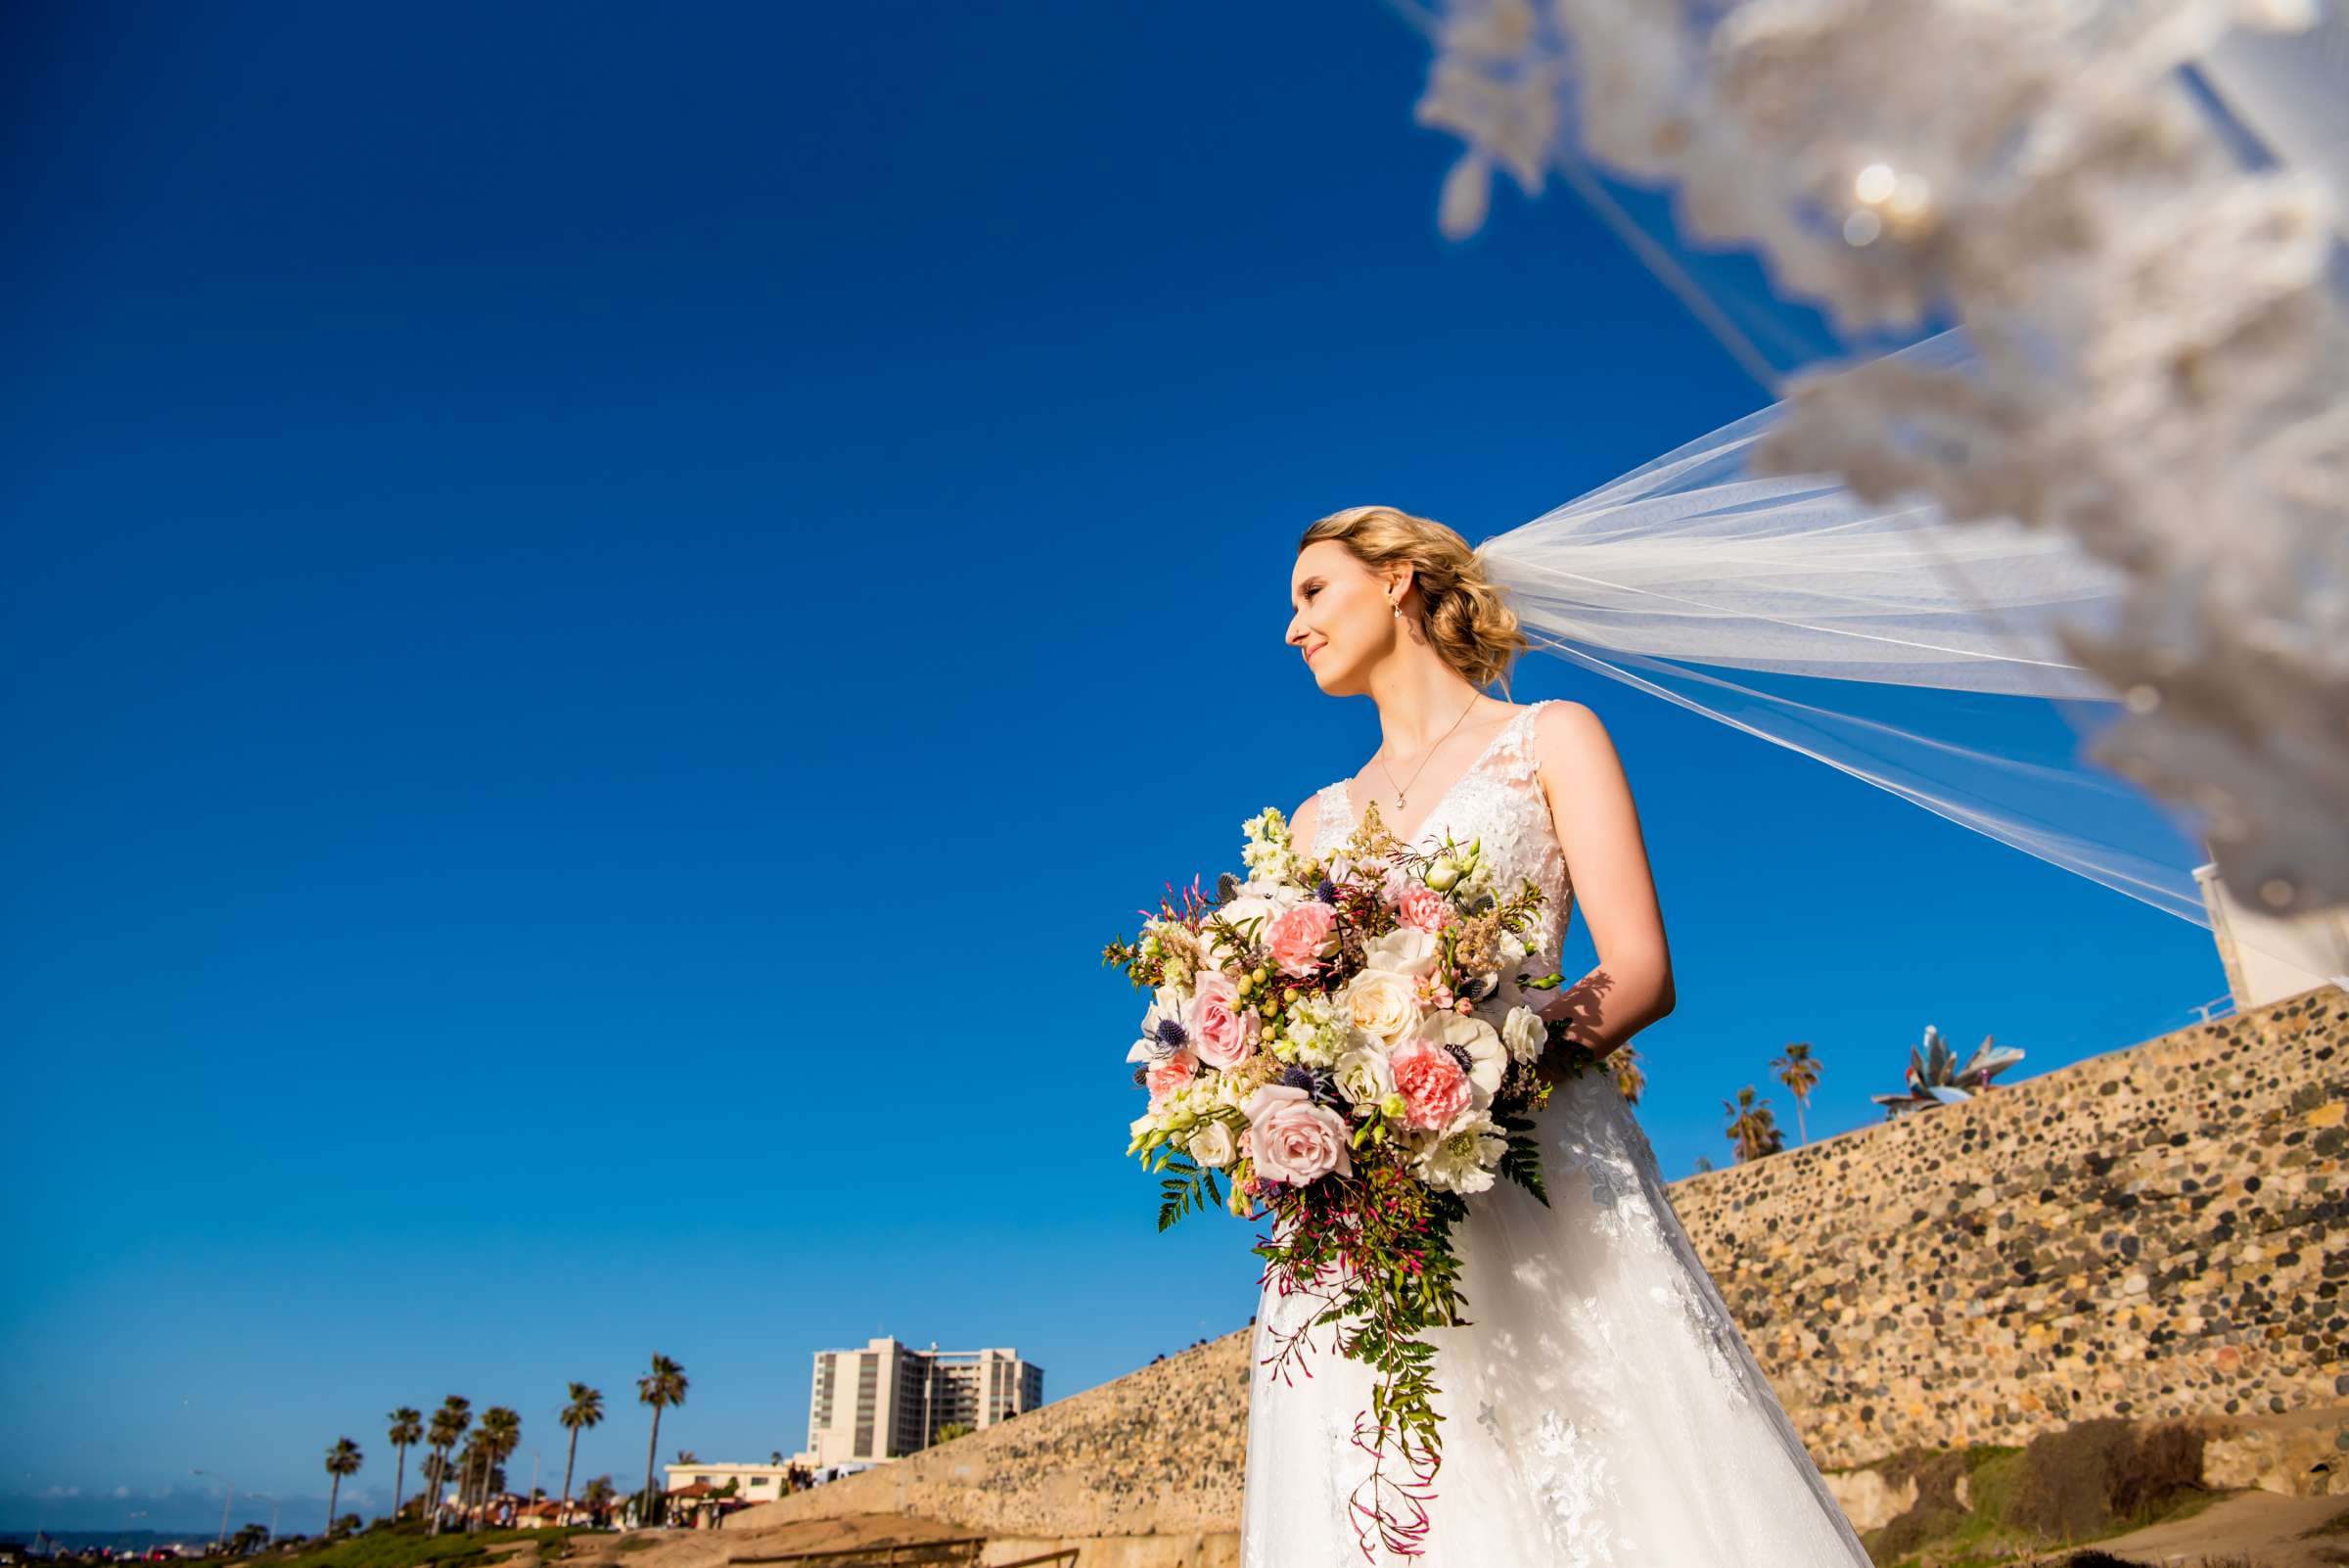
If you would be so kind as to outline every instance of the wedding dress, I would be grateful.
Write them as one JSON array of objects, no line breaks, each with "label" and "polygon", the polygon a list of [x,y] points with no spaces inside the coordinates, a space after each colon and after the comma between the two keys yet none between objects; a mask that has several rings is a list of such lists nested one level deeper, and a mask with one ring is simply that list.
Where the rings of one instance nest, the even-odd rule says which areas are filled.
[{"label": "wedding dress", "polygon": [[[1609,1073],[1578,1073],[1555,1089],[1538,1124],[1549,1208],[1508,1180],[1469,1199],[1469,1218],[1454,1230],[1468,1324],[1433,1331],[1444,1450],[1420,1557],[1421,1568],[1868,1568],[1869,1559],[1771,1388],[1669,1203],[1652,1148]],[[1337,1355],[1323,1327],[1301,1374],[1284,1382],[1267,1369],[1270,1334],[1310,1321],[1313,1297],[1267,1287],[1259,1302],[1243,1505],[1241,1568],[1340,1568],[1364,1562],[1348,1502],[1371,1461],[1353,1442],[1356,1416],[1369,1405],[1371,1369]],[[1546,894],[1542,963],[1557,960],[1572,893],[1530,744],[1536,702],[1516,715],[1427,815],[1417,839],[1480,837],[1505,887],[1529,875]],[[1320,791],[1313,853],[1326,856],[1358,825],[1344,781]]]}]

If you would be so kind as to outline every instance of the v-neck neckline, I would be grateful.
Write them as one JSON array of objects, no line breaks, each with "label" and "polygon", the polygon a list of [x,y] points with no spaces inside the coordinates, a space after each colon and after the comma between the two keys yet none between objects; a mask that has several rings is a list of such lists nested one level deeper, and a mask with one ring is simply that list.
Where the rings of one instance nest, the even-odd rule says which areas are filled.
[{"label": "v-neck neckline", "polygon": [[[1543,699],[1523,707],[1508,719],[1457,777],[1453,779],[1421,817],[1408,837],[1398,833],[1397,837],[1405,845],[1417,845],[1422,834],[1437,817],[1455,792],[1480,770],[1517,726],[1549,699]],[[1345,831],[1350,834],[1359,826],[1360,818],[1352,797],[1353,777],[1337,781],[1346,809]]]}]

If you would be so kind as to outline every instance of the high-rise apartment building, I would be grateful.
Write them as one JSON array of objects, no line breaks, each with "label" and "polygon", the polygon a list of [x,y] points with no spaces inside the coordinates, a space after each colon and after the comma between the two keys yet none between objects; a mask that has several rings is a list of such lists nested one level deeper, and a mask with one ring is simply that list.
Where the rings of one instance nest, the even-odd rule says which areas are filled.
[{"label": "high-rise apartment building", "polygon": [[807,1449],[816,1466],[890,1459],[929,1447],[941,1427],[954,1422],[981,1429],[1042,1404],[1042,1370],[1008,1348],[956,1352],[911,1348],[890,1337],[878,1337],[859,1350],[820,1351],[814,1357]]}]

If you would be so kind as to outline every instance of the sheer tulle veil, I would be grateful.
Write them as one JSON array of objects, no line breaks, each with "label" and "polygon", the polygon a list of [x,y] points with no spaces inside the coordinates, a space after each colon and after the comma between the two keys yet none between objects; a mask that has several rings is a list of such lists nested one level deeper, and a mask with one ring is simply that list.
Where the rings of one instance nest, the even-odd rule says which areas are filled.
[{"label": "sheer tulle veil", "polygon": [[[2211,858],[2194,821],[2087,759],[2086,744],[2129,700],[2065,657],[2059,627],[2098,628],[2120,602],[2119,576],[2060,535],[2008,522],[1954,523],[1930,502],[1871,505],[1829,477],[1759,474],[1752,452],[1784,407],[1776,403],[1665,454],[1613,482],[1476,546],[1488,577],[1504,590],[1536,649],[1801,754],[2034,856],[2205,928],[2212,923],[2195,871]],[[1946,364],[1963,357],[1963,338],[1951,332],[1900,351]]]},{"label": "sheer tulle veil", "polygon": [[[1789,406],[1778,402],[1713,432],[1477,547],[1488,577],[1505,590],[1536,649],[1813,759],[1958,824],[2183,919],[2213,926],[2204,885],[2213,859],[2198,815],[2160,800],[2089,759],[2090,742],[2146,693],[2117,692],[2065,655],[2063,628],[2102,634],[2120,614],[2126,583],[2063,533],[2002,521],[1952,522],[1931,500],[1868,503],[1831,476],[1773,476],[1756,462],[1756,448]],[[2320,176],[2332,191],[2340,235],[2349,233],[2349,10],[2336,6],[2295,37],[2232,32],[2196,68],[2211,114],[2232,126],[2246,163],[2279,163]],[[2231,929],[2230,941],[2267,949],[2300,968],[2339,965],[2349,949],[2349,911],[2331,911],[2332,936],[2302,946],[2281,930]],[[1955,330],[1898,349],[1926,369],[1962,368],[1972,349]],[[1707,294],[1659,245],[1626,236],[1684,300]],[[2349,246],[2336,250],[2332,292],[2349,301]]]}]

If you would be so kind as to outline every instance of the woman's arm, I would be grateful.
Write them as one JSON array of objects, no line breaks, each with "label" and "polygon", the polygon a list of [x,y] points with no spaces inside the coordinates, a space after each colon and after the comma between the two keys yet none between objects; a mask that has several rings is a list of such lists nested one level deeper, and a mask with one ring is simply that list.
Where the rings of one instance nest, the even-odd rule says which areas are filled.
[{"label": "woman's arm", "polygon": [[1577,702],[1553,702],[1535,723],[1534,747],[1541,781],[1549,800],[1554,830],[1567,863],[1570,883],[1593,941],[1598,962],[1584,978],[1559,990],[1541,1009],[1545,1017],[1568,1020],[1570,1037],[1600,1057],[1672,1011],[1676,1000],[1671,961],[1658,902],[1631,791],[1611,739],[1594,712]]}]

